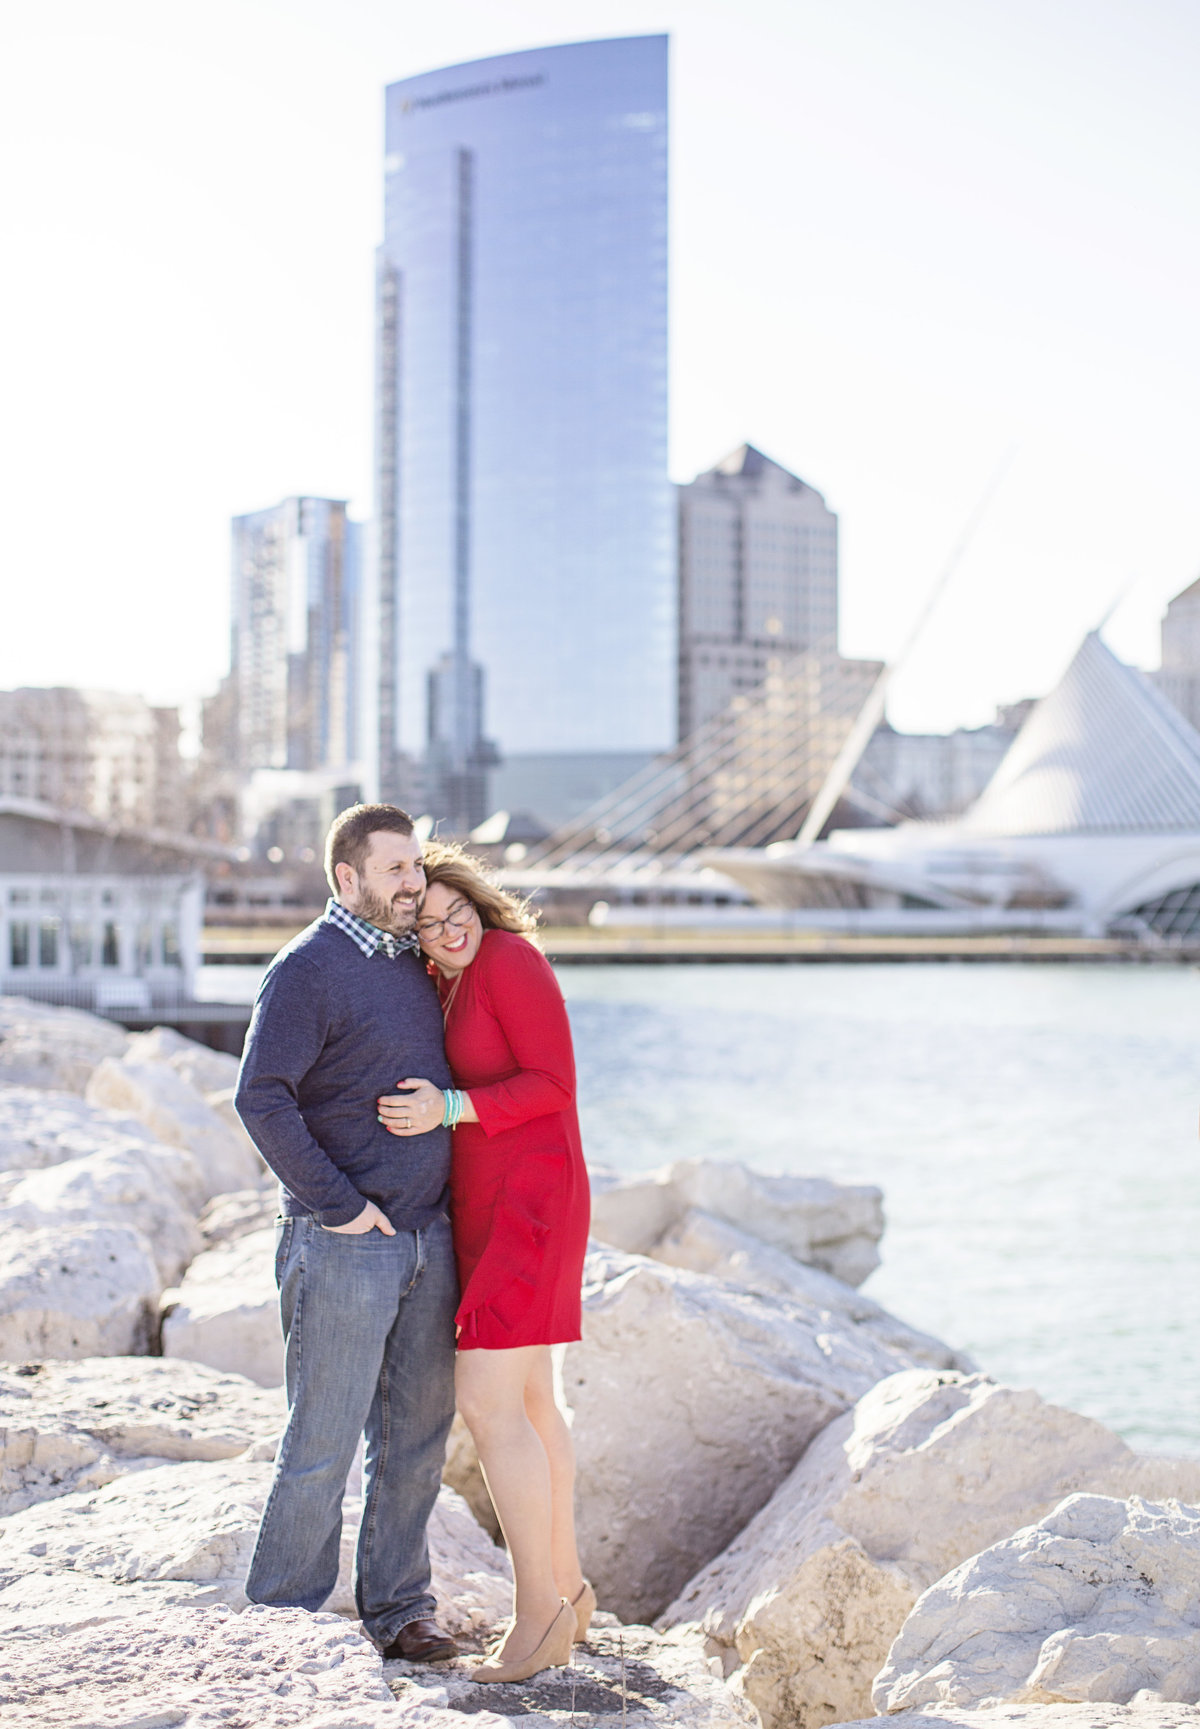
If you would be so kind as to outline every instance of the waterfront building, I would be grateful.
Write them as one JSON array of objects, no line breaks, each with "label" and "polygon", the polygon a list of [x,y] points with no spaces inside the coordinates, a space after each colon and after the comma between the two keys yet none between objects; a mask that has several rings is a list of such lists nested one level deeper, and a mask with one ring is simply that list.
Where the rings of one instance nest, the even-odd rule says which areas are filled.
[{"label": "waterfront building", "polygon": [[103,1012],[143,1014],[193,998],[199,962],[203,896],[198,858],[213,851],[176,837],[157,836],[30,799],[0,797],[0,994],[14,994]]},{"label": "waterfront building", "polygon": [[677,732],[681,741],[726,709],[735,697],[762,687],[770,666],[804,652],[836,650],[838,637],[838,522],[818,491],[746,443],[709,470],[677,489],[679,611]]},{"label": "waterfront building", "polygon": [[184,765],[179,750],[180,724],[178,709],[152,706],[139,696],[100,690],[53,687],[0,691],[0,797],[36,801],[112,823],[166,830],[183,829],[186,809]]},{"label": "waterfront building", "polygon": [[1170,601],[1161,625],[1161,669],[1156,676],[1158,687],[1168,699],[1193,726],[1200,727],[1200,580],[1196,580]]},{"label": "waterfront building", "polygon": [[345,501],[293,496],[272,507],[232,519],[231,674],[233,700],[227,721],[236,769],[244,775],[259,769],[319,770],[342,767],[355,759],[358,747],[357,715],[360,528],[347,518]]},{"label": "waterfront building", "polygon": [[617,759],[609,783],[672,742],[675,702],[674,549],[667,461],[667,39],[654,36],[540,48],[426,73],[389,86],[386,101],[385,224],[378,265],[377,370],[377,545],[368,627],[379,677],[372,681],[372,792],[433,814],[458,833],[478,824],[493,805],[488,780],[498,758],[522,763],[521,802],[535,811],[587,799],[604,755]]},{"label": "waterfront building", "polygon": [[1152,944],[1200,941],[1200,733],[1165,699],[1145,675],[1119,660],[1094,632],[1087,637],[1057,687],[1033,707],[984,792],[961,817],[949,822],[905,822],[888,829],[834,831],[823,843],[716,849],[701,857],[766,904],[802,909],[815,927],[930,932],[1041,930],[1083,936],[1124,933]]}]

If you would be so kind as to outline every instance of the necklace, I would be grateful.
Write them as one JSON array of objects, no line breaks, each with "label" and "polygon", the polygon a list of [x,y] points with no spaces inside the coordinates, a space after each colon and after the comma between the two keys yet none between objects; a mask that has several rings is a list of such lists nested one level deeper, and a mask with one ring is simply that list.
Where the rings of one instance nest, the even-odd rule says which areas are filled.
[{"label": "necklace", "polygon": [[442,1002],[442,1009],[444,1021],[448,1020],[449,1014],[465,973],[460,972],[453,981],[445,998]]}]

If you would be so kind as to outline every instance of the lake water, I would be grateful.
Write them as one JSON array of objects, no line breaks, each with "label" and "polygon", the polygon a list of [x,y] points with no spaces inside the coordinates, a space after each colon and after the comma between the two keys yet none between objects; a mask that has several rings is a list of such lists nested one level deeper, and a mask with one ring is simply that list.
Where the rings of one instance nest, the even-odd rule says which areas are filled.
[{"label": "lake water", "polygon": [[[741,1160],[760,1169],[879,1184],[888,1214],[882,1265],[865,1288],[894,1312],[970,1352],[988,1373],[1099,1418],[1139,1448],[1200,1454],[1200,972],[1166,967],[943,964],[563,967],[560,971],[576,1038],[585,1147],[590,1159],[632,1172],[684,1157]],[[213,968],[229,987],[236,969]]]}]

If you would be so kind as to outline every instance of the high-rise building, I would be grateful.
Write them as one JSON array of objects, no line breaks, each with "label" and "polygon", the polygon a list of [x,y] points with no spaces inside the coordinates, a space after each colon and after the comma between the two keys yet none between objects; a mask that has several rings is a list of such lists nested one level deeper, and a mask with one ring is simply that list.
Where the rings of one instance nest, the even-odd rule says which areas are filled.
[{"label": "high-rise building", "polygon": [[378,269],[376,586],[368,621],[379,666],[374,732],[378,790],[465,829],[487,814],[489,768],[498,758],[541,765],[561,796],[575,761],[593,785],[599,756],[612,755],[615,776],[671,742],[674,702],[673,538],[667,468],[667,39],[654,36],[543,48],[430,72],[387,89],[385,228]]},{"label": "high-rise building", "polygon": [[153,707],[138,695],[54,686],[0,692],[0,797],[48,805],[72,813],[83,813],[124,828],[183,830],[186,816],[184,764],[179,751],[180,725],[178,709]]},{"label": "high-rise building", "polygon": [[232,581],[231,700],[227,702],[226,729],[231,733],[236,770],[245,775],[257,770],[342,771],[359,753],[357,718],[360,528],[348,519],[344,501],[294,496],[272,507],[232,520]]},{"label": "high-rise building", "polygon": [[1161,668],[1154,681],[1165,696],[1193,726],[1200,728],[1200,580],[1196,580],[1170,601],[1161,625]]},{"label": "high-rise building", "polygon": [[678,488],[679,542],[678,736],[682,739],[727,708],[735,697],[761,688],[772,667],[799,653],[836,651],[838,632],[838,524],[820,493],[747,443],[691,482]]}]

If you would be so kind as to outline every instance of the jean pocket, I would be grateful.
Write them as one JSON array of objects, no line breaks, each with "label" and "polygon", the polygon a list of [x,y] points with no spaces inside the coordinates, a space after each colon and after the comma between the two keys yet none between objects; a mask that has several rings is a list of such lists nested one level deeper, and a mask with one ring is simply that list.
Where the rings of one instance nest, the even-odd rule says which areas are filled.
[{"label": "jean pocket", "polygon": [[287,1259],[293,1237],[295,1222],[294,1218],[289,1217],[277,1219],[275,1226],[275,1256],[274,1265],[275,1279],[277,1287],[282,1287],[283,1270]]}]

